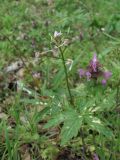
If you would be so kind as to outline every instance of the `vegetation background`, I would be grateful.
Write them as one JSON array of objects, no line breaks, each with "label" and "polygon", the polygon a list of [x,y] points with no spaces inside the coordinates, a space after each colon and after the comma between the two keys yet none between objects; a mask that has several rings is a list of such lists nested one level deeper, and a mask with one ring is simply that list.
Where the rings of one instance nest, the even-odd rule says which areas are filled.
[{"label": "vegetation background", "polygon": [[[0,159],[3,160],[89,160],[120,160],[120,95],[119,91],[120,83],[120,0],[0,0]],[[112,76],[108,81],[106,86],[102,86],[100,82],[96,83],[84,79],[80,79],[78,72],[79,68],[86,68],[92,58],[95,52],[104,69],[112,72]],[[55,37],[55,32],[63,34]],[[72,98],[72,104],[70,100]]]}]

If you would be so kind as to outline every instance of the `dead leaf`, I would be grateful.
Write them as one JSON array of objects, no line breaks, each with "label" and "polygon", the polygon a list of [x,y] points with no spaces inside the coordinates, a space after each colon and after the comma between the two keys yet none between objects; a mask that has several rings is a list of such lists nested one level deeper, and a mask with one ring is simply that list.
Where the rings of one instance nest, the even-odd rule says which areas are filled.
[{"label": "dead leaf", "polygon": [[5,120],[9,117],[4,113],[0,113],[0,119],[2,119],[3,120],[4,119]]},{"label": "dead leaf", "polygon": [[26,152],[23,157],[23,160],[32,160],[29,152]]}]

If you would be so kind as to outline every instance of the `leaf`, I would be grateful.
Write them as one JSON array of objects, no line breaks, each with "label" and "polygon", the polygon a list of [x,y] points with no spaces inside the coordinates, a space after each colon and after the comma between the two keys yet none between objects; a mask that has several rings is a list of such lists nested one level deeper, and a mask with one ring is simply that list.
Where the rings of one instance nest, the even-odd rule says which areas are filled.
[{"label": "leaf", "polygon": [[102,52],[99,56],[99,59],[102,59],[111,52],[112,48],[108,48],[103,51]]},{"label": "leaf", "polygon": [[37,105],[42,104],[40,103],[42,102],[37,99],[32,99],[24,98],[19,101],[23,102],[25,104]]},{"label": "leaf", "polygon": [[24,156],[23,159],[24,160],[31,160],[31,157],[29,152],[27,151]]},{"label": "leaf", "polygon": [[48,121],[48,123],[43,127],[46,129],[52,127],[54,127],[58,125],[62,122],[64,121],[64,115],[62,113],[58,113],[60,114],[54,116],[53,118],[52,116],[52,119]]},{"label": "leaf", "polygon": [[53,81],[53,84],[55,90],[59,85],[60,85],[63,80],[65,76],[64,72],[64,68],[62,68],[56,75]]},{"label": "leaf", "polygon": [[7,120],[8,117],[7,114],[3,113],[0,113],[0,121],[1,119],[4,120],[2,119]]},{"label": "leaf", "polygon": [[106,136],[107,137],[111,137],[113,135],[111,131],[111,130],[104,126],[104,124],[99,118],[90,116],[86,118],[86,121],[89,126],[93,129]]},{"label": "leaf", "polygon": [[64,124],[61,131],[61,145],[63,145],[67,143],[71,138],[76,137],[80,128],[82,123],[83,117],[80,115],[74,110],[70,108],[70,109],[64,112],[64,114],[62,113],[58,113],[60,114],[56,115],[50,120],[48,122],[44,127],[46,129],[52,127],[54,127],[58,125],[62,122],[64,122]]},{"label": "leaf", "polygon": [[111,91],[113,92],[108,95],[110,96],[105,97],[107,96],[103,97],[105,96],[102,97],[101,95],[101,100],[99,97],[98,100],[95,100],[99,102],[98,103],[96,107],[92,107],[91,110],[93,112],[98,111],[96,112],[100,112],[105,111],[103,112],[107,111],[106,112],[111,110],[111,109],[115,107],[115,99],[116,91]]},{"label": "leaf", "polygon": [[63,145],[67,143],[71,138],[76,137],[80,128],[82,123],[83,117],[79,115],[79,114],[74,111],[70,116],[69,112],[68,111],[68,116],[65,121],[61,131],[61,145]]},{"label": "leaf", "polygon": [[10,160],[12,159],[11,146],[10,140],[9,137],[8,130],[5,124],[4,129],[5,127],[5,137],[6,143],[6,147],[8,151],[8,155]]}]

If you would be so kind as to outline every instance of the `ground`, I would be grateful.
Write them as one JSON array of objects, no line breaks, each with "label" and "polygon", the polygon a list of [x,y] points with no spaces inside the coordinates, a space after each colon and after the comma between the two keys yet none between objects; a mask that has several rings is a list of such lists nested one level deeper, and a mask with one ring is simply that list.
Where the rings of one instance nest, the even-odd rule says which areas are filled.
[{"label": "ground", "polygon": [[[1,160],[88,160],[119,160],[120,154],[120,119],[120,94],[119,92],[120,82],[120,1],[118,0],[56,0],[0,0],[0,91],[0,156]],[[95,60],[94,55],[96,55],[99,63],[97,73],[92,70],[91,62]],[[105,72],[112,74],[107,78],[102,74]]]}]

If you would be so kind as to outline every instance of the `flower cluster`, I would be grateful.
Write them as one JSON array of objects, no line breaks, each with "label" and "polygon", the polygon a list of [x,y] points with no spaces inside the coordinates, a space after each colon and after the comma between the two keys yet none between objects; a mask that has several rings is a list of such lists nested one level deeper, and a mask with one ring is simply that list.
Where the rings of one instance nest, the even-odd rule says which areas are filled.
[{"label": "flower cluster", "polygon": [[101,77],[102,77],[101,83],[103,84],[101,85],[106,85],[108,79],[111,77],[112,73],[108,71],[103,71],[102,66],[99,62],[97,58],[97,56],[98,55],[94,54],[93,58],[89,63],[89,64],[86,69],[87,70],[81,69],[79,69],[79,74],[80,78],[85,77],[86,77],[88,81],[92,79],[96,80],[96,82],[98,78]]}]

